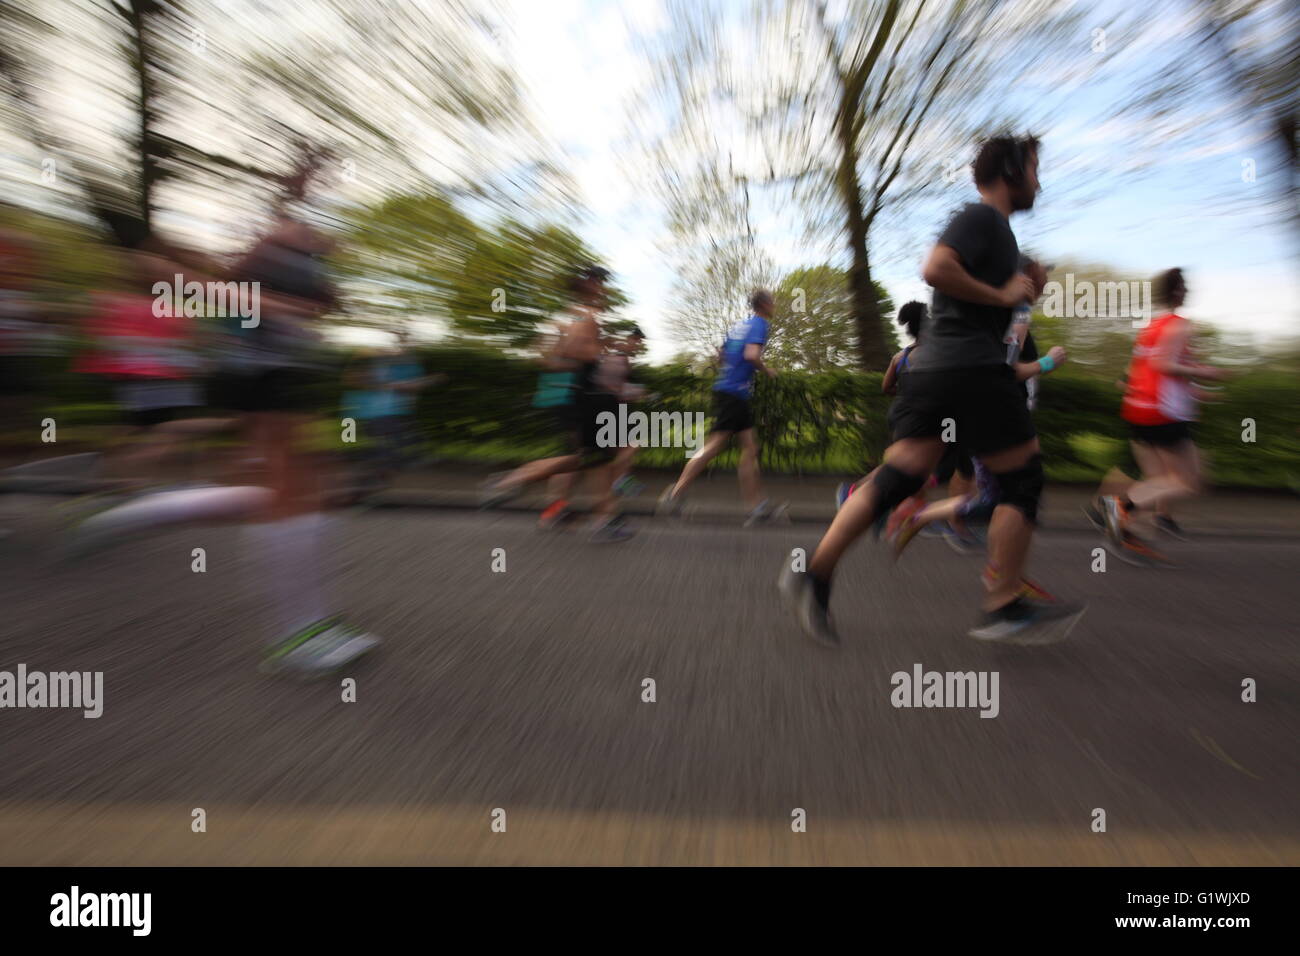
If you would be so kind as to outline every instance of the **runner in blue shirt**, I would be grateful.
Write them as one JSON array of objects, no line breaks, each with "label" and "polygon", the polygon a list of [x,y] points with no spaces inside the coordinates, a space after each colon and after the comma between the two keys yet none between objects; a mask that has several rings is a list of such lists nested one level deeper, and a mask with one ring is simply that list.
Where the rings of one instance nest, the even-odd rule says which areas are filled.
[{"label": "runner in blue shirt", "polygon": [[713,390],[713,426],[706,444],[686,464],[677,482],[660,496],[657,513],[671,515],[681,513],[684,493],[710,461],[726,449],[734,435],[741,449],[738,476],[748,514],[746,527],[776,518],[784,513],[784,506],[773,507],[762,494],[758,460],[758,450],[751,399],[753,377],[758,370],[775,377],[776,372],[764,363],[762,356],[769,334],[769,324],[774,308],[774,298],[767,290],[758,290],[750,297],[751,315],[732,326],[720,352],[721,366]]}]

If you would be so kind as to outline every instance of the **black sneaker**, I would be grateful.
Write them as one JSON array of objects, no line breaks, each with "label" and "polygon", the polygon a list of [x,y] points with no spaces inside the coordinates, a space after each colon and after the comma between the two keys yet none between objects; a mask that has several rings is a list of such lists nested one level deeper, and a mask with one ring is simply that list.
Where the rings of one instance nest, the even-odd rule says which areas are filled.
[{"label": "black sneaker", "polygon": [[1186,533],[1176,521],[1171,517],[1167,515],[1157,515],[1155,518],[1155,527],[1162,533],[1170,537],[1180,541],[1187,541],[1188,537]]},{"label": "black sneaker", "polygon": [[778,588],[790,604],[805,635],[822,646],[836,648],[841,646],[840,638],[830,622],[828,608],[820,603],[817,599],[811,575],[794,571],[786,558],[778,583]]},{"label": "black sneaker", "polygon": [[979,623],[967,633],[976,640],[1027,645],[1051,644],[1065,639],[1086,610],[1086,605],[1063,602],[1044,604],[1028,601],[1018,595],[1012,602],[992,612],[984,612]]}]

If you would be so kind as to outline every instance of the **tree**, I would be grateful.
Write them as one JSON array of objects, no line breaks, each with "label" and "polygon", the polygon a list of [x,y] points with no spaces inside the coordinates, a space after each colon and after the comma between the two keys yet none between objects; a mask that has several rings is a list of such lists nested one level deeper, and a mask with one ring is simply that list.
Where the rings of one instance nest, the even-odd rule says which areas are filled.
[{"label": "tree", "polygon": [[747,240],[736,240],[715,247],[701,260],[686,263],[674,287],[669,323],[676,338],[690,353],[707,362],[714,358],[732,326],[750,314],[749,298],[756,289],[772,287],[774,268],[763,253]]},{"label": "tree", "polygon": [[[781,366],[820,372],[835,368],[852,368],[858,365],[860,352],[857,341],[857,330],[844,270],[830,264],[793,270],[781,280],[776,289],[776,317],[768,351],[773,362]],[[894,311],[892,299],[878,282],[874,286],[879,314],[889,317]],[[896,336],[890,335],[891,343],[896,343]]]},{"label": "tree", "polygon": [[808,235],[835,235],[847,256],[846,278],[862,368],[877,369],[890,359],[889,340],[872,277],[872,230],[900,222],[910,204],[943,185],[943,167],[953,168],[979,133],[1004,124],[1001,95],[1029,69],[1046,57],[1064,57],[1060,41],[1077,16],[1045,0],[990,0],[937,4],[922,0],[851,1],[832,8],[821,0],[798,0],[725,14],[723,6],[680,2],[671,6],[672,29],[663,48],[650,51],[664,73],[658,96],[670,122],[650,151],[663,171],[660,183],[671,206],[709,209],[740,201],[748,208],[757,189],[773,202],[792,200],[804,217]]},{"label": "tree", "polygon": [[[160,213],[192,215],[196,205],[217,208],[228,218],[230,234],[281,202],[303,199],[308,178],[328,164],[347,190],[371,200],[432,182],[498,208],[569,204],[567,188],[525,118],[513,73],[496,48],[497,25],[485,6],[418,0],[400,5],[362,0],[316,0],[306,18],[298,8],[243,0],[207,7],[168,0],[70,0],[57,8],[0,6],[0,72],[5,100],[0,122],[27,141],[37,160],[54,159],[71,192],[38,188],[22,198],[38,204],[52,197],[96,214],[125,241],[127,231],[150,233]],[[79,94],[75,112],[44,96],[53,78],[73,85]]]},{"label": "tree", "polygon": [[[485,225],[475,222],[450,196],[434,193],[395,196],[377,204],[348,211],[345,237],[337,264],[345,279],[356,322],[389,325],[397,318],[416,317],[445,320],[448,331],[512,348],[524,347],[533,339],[541,322],[570,303],[570,278],[582,267],[599,259],[570,229],[554,224],[531,225],[508,219]],[[611,285],[612,305],[621,305],[625,297]]]},{"label": "tree", "polygon": [[[1128,146],[1135,154],[1158,156],[1204,149],[1211,128],[1229,124],[1221,133],[1230,143],[1251,145],[1250,135],[1261,132],[1274,151],[1276,163],[1257,162],[1248,149],[1242,179],[1252,184],[1256,175],[1275,185],[1260,192],[1267,203],[1275,203],[1292,228],[1300,231],[1300,146],[1296,140],[1300,123],[1300,6],[1285,0],[1168,0],[1130,13],[1133,22],[1123,25],[1140,40],[1146,30],[1158,37],[1157,53],[1142,64],[1143,72],[1129,79],[1133,93],[1118,105],[1116,115],[1132,121]],[[1234,190],[1230,198],[1234,212],[1250,191]],[[1170,38],[1168,24],[1182,22],[1183,32]],[[1232,129],[1239,123],[1255,130]]]}]

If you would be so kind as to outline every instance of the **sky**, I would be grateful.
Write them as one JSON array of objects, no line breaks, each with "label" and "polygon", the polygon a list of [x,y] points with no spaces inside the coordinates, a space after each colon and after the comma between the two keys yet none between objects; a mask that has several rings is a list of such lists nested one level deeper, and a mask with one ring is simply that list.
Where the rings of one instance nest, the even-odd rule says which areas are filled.
[{"label": "sky", "polygon": [[[1268,190],[1281,169],[1260,128],[1223,98],[1206,95],[1204,122],[1172,147],[1155,135],[1137,155],[1131,150],[1136,121],[1115,117],[1113,103],[1150,80],[1186,27],[1175,15],[1145,17],[1138,38],[1112,27],[1102,56],[1108,58],[1103,76],[1080,82],[1062,75],[1057,63],[1046,63],[1023,94],[1025,113],[1045,118],[1040,172],[1044,188],[1035,209],[1012,220],[1022,247],[1044,261],[1112,266],[1117,278],[1144,279],[1176,264],[1184,269],[1192,292],[1184,312],[1265,344],[1300,330],[1300,258],[1297,237],[1248,200]],[[500,0],[504,21],[495,55],[514,71],[524,92],[526,117],[552,147],[577,187],[584,212],[573,226],[590,247],[598,251],[632,301],[623,311],[649,333],[649,359],[664,362],[682,349],[669,330],[676,272],[662,204],[638,170],[639,144],[647,130],[631,127],[632,105],[653,80],[638,44],[670,24],[663,0]],[[908,217],[901,253],[887,255],[873,242],[873,272],[897,304],[930,295],[919,274],[922,260],[952,211],[978,196],[964,175]],[[826,249],[808,247],[795,223],[758,203],[753,219],[760,246],[781,273],[826,261]],[[117,115],[104,107],[104,90],[115,85],[92,71],[88,78],[61,77],[54,91],[75,115],[88,119]],[[1075,0],[1085,11],[1078,42],[1093,44],[1093,30],[1121,22],[1136,9],[1120,0]],[[221,205],[190,199],[181,222],[187,234],[202,236],[229,219]],[[747,27],[751,0],[718,0],[735,18],[731,36]],[[0,148],[0,165],[21,166],[30,179],[38,174],[30,156],[11,157]],[[74,73],[108,69],[109,58],[85,56]],[[235,32],[242,22],[216,18],[212,26]],[[1243,163],[1255,164],[1256,182],[1243,181]],[[1165,0],[1165,11],[1187,9],[1186,0]],[[358,332],[367,341],[382,341],[382,334]],[[655,114],[639,111],[640,122],[655,122]],[[479,159],[469,147],[464,162]],[[446,157],[445,142],[433,153]],[[832,11],[846,0],[830,0]]]},{"label": "sky", "polygon": [[[1211,203],[1265,188],[1272,160],[1260,130],[1232,115],[1206,124],[1206,136],[1196,147],[1145,157],[1145,173],[1127,172],[1134,162],[1121,144],[1128,132],[1104,112],[1126,85],[1148,77],[1151,58],[1167,38],[1154,29],[1139,43],[1124,44],[1112,37],[1107,55],[1117,57],[1110,80],[1074,90],[1043,132],[1041,171],[1044,189],[1036,209],[1012,221],[1022,245],[1047,262],[1068,261],[1111,265],[1131,278],[1146,278],[1175,264],[1185,269],[1192,292],[1185,313],[1263,342],[1300,330],[1300,283],[1294,236],[1259,212],[1207,213]],[[650,333],[650,360],[666,360],[679,350],[667,327],[674,276],[661,247],[667,236],[661,206],[627,174],[628,105],[647,81],[649,67],[636,51],[636,36],[665,28],[668,18],[659,0],[515,0],[507,4],[509,58],[528,94],[536,123],[563,153],[588,211],[577,231],[606,258],[633,303],[624,311]],[[918,273],[931,236],[937,235],[947,214],[944,204],[931,204],[916,224],[916,255],[879,264],[876,275],[897,303],[930,296]],[[773,220],[760,223],[760,242],[782,270],[816,263],[789,228]],[[1094,175],[1105,170],[1107,190],[1087,202],[1053,206],[1053,192],[1068,192],[1059,177]],[[978,199],[972,184],[959,180],[943,198],[949,208]],[[1252,184],[1242,181],[1243,160],[1254,160],[1258,179]],[[1092,22],[1108,23],[1107,4],[1100,4]],[[1071,161],[1053,170],[1053,149]]]}]

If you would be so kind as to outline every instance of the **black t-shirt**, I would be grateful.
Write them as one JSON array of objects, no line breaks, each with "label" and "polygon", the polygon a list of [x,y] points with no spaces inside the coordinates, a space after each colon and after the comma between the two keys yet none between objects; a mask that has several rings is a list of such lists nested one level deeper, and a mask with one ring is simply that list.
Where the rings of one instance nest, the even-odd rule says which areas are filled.
[{"label": "black t-shirt", "polygon": [[239,277],[248,281],[257,281],[268,291],[326,304],[332,301],[334,293],[323,263],[313,254],[273,241],[266,241],[257,248],[245,264],[245,275]]},{"label": "black t-shirt", "polygon": [[[1006,363],[1006,349],[1001,341],[1010,321],[1011,309],[959,300],[934,290],[929,318],[923,330],[923,346],[916,349],[909,361],[910,368],[915,371],[1001,365]],[[986,203],[973,203],[966,206],[952,218],[937,242],[955,249],[963,266],[973,278],[996,287],[1004,285],[1018,269],[1020,259],[1018,245],[1007,219],[996,209]]]}]

